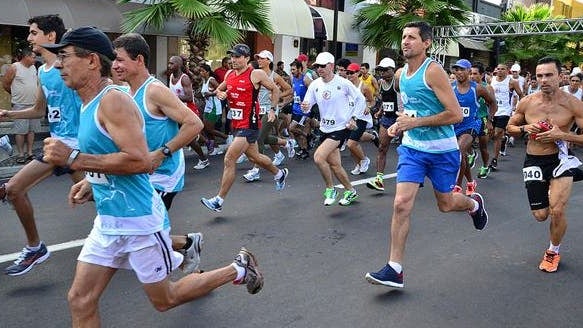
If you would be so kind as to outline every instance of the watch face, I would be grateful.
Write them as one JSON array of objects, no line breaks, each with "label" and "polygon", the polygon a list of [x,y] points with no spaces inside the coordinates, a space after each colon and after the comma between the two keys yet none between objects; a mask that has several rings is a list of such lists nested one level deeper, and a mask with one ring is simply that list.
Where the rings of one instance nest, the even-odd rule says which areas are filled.
[{"label": "watch face", "polygon": [[169,156],[171,155],[171,150],[167,147],[163,147],[163,149],[162,150],[164,155]]}]

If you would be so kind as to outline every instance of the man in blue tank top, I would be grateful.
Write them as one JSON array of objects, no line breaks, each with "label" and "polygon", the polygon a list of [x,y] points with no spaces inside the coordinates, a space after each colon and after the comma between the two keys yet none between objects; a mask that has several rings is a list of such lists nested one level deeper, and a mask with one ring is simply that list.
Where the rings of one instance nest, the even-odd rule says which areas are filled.
[{"label": "man in blue tank top", "polygon": [[60,71],[67,86],[78,91],[83,103],[80,112],[79,149],[75,149],[55,138],[46,138],[44,148],[44,160],[58,166],[65,165],[73,169],[87,172],[85,179],[74,185],[69,194],[69,202],[74,205],[94,199],[97,212],[93,228],[79,255],[74,279],[68,298],[73,327],[90,326],[100,326],[99,299],[118,269],[129,269],[135,272],[151,302],[158,311],[164,311],[200,297],[223,285],[230,283],[245,284],[249,293],[254,294],[260,291],[263,285],[263,278],[257,267],[256,257],[243,247],[232,264],[201,274],[196,273],[190,274],[175,282],[169,280],[169,274],[182,263],[182,256],[171,248],[169,222],[164,203],[150,182],[148,174],[154,168],[144,133],[144,120],[137,105],[130,95],[120,87],[112,85],[108,77],[111,71],[111,61],[116,58],[112,44],[104,33],[93,27],[82,27],[66,33],[59,44],[44,45],[57,54],[56,66]]},{"label": "man in blue tank top", "polygon": [[448,81],[447,75],[441,65],[426,56],[433,38],[431,25],[425,22],[412,22],[405,25],[401,43],[403,54],[408,63],[395,74],[398,89],[401,93],[404,109],[394,124],[389,127],[388,134],[394,136],[402,133],[402,143],[398,149],[397,184],[393,210],[388,262],[380,271],[367,273],[364,278],[370,283],[403,289],[404,283],[402,265],[410,218],[416,196],[426,177],[431,180],[439,209],[443,212],[458,211],[468,211],[476,229],[481,230],[486,226],[488,218],[482,196],[476,193],[469,197],[462,194],[452,192],[460,165],[460,155],[453,124],[462,121],[462,112],[454,93]]},{"label": "man in blue tank top", "polygon": [[[27,39],[30,43],[33,51],[41,55],[45,62],[39,69],[39,84],[36,103],[33,107],[19,111],[12,111],[0,110],[0,120],[11,119],[40,118],[47,115],[51,137],[57,138],[73,148],[78,148],[77,138],[81,101],[76,92],[67,87],[64,83],[58,70],[54,66],[57,56],[40,45],[59,42],[65,30],[62,19],[56,15],[36,16],[29,20],[29,34]],[[7,200],[12,204],[19,219],[26,233],[27,243],[17,260],[11,265],[4,269],[5,274],[15,276],[24,274],[31,270],[35,264],[43,262],[51,255],[46,246],[41,240],[36,226],[32,204],[28,196],[28,191],[53,173],[57,176],[70,173],[72,181],[76,183],[83,178],[83,172],[75,172],[65,166],[57,166],[43,161],[41,155],[27,164],[20,170],[4,185],[0,186],[0,200]]]}]

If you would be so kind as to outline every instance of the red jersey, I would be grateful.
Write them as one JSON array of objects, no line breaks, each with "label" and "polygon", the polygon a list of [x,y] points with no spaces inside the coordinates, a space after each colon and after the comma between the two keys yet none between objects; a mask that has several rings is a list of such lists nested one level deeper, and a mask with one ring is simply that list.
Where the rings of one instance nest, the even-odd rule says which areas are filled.
[{"label": "red jersey", "polygon": [[231,122],[232,128],[237,129],[259,129],[261,126],[261,122],[259,118],[259,106],[257,106],[257,100],[259,91],[254,86],[251,80],[252,67],[248,67],[243,73],[237,75],[235,71],[231,71],[225,78],[227,90],[227,98],[232,117]]}]

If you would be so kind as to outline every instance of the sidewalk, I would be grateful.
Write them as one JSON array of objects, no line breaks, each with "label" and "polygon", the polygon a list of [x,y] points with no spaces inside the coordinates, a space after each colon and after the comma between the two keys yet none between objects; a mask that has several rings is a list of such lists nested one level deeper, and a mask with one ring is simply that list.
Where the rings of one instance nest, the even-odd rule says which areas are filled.
[{"label": "sidewalk", "polygon": [[[16,163],[17,153],[16,149],[14,149],[14,153],[11,157],[5,152],[0,149],[0,180],[8,179],[18,172],[25,164]],[[33,148],[33,152],[35,155],[41,153],[42,149],[43,141],[41,140],[35,140]],[[13,144],[12,144],[13,148],[17,147]]]}]

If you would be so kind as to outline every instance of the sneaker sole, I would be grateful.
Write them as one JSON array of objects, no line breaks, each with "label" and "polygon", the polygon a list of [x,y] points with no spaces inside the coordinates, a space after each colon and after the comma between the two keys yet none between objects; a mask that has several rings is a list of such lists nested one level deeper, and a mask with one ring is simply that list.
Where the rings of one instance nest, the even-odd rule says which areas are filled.
[{"label": "sneaker sole", "polygon": [[366,186],[370,189],[379,191],[383,191],[385,190],[384,188],[380,188],[376,187],[377,186],[371,183],[367,182]]},{"label": "sneaker sole", "polygon": [[7,275],[12,276],[18,276],[23,275],[29,272],[35,265],[40,264],[44,262],[49,258],[51,253],[47,250],[47,253],[43,256],[39,258],[35,261],[29,266],[24,270],[19,272],[13,273],[6,273]]},{"label": "sneaker sole", "polygon": [[489,221],[489,217],[487,212],[486,210],[484,198],[478,193],[476,192],[471,195],[476,195],[481,198],[482,207],[486,217],[486,222],[484,226],[480,229],[477,230],[481,231],[484,230],[487,226]]},{"label": "sneaker sole", "polygon": [[392,282],[387,282],[379,280],[375,278],[368,273],[365,276],[365,280],[371,284],[376,285],[380,285],[393,288],[404,288],[404,284],[400,284]]},{"label": "sneaker sole", "polygon": [[247,289],[250,294],[257,294],[262,288],[264,283],[263,280],[263,274],[259,271],[259,267],[258,262],[254,255],[249,251],[246,248],[242,247],[240,252],[241,252],[249,256],[252,262],[254,262],[254,266],[253,267],[256,274],[261,281],[261,282],[257,288],[251,290]]},{"label": "sneaker sole", "polygon": [[256,178],[250,179],[244,176],[243,175],[243,179],[247,182],[249,183],[253,182],[261,180],[259,179],[261,178]]},{"label": "sneaker sole", "polygon": [[216,209],[207,204],[203,199],[201,199],[201,203],[208,209],[212,211],[219,212],[223,211],[222,210],[222,208]]}]

